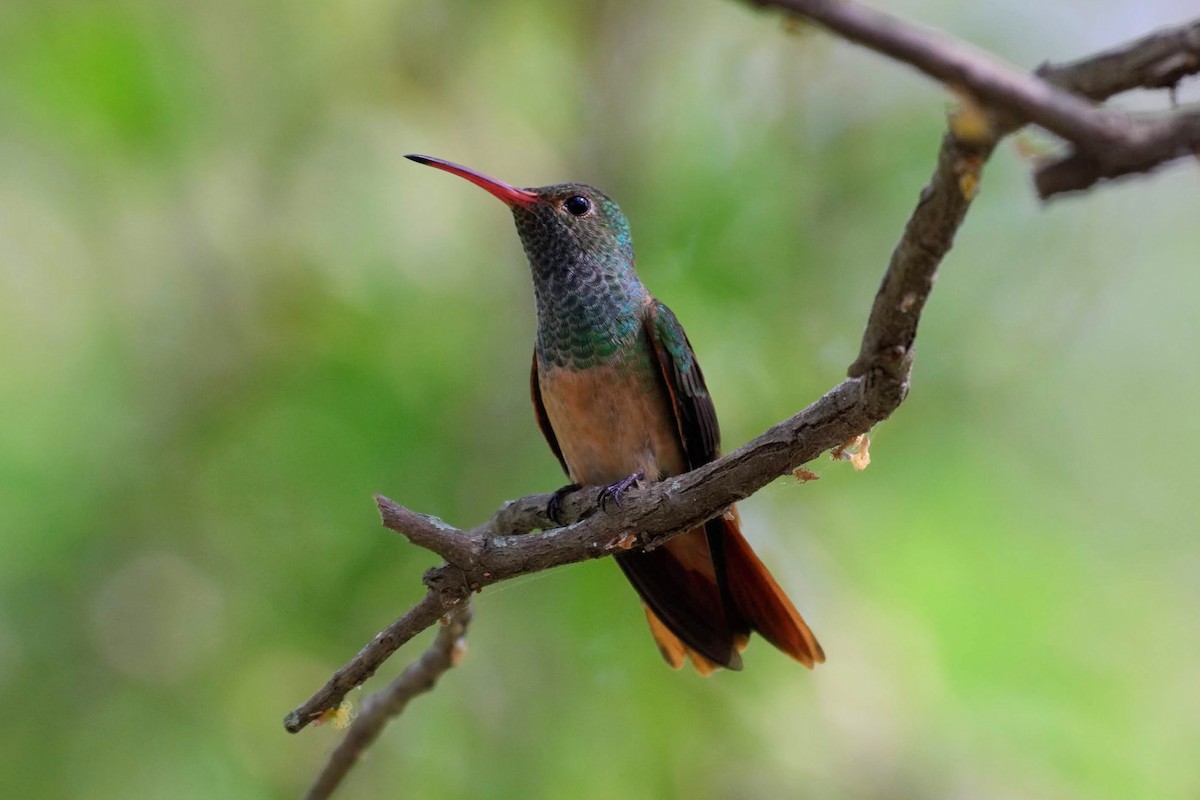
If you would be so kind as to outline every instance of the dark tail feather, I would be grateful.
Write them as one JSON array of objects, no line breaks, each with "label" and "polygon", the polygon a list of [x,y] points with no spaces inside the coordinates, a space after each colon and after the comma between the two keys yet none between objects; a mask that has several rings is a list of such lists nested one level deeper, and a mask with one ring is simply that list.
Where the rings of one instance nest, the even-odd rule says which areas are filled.
[{"label": "dark tail feather", "polygon": [[708,523],[711,528],[719,524],[723,529],[723,551],[727,581],[737,612],[749,626],[760,633],[777,648],[809,668],[825,661],[824,652],[811,631],[791,602],[741,534],[736,512],[731,512]]},{"label": "dark tail feather", "polygon": [[682,663],[680,646],[704,674],[710,671],[709,664],[735,670],[743,668],[736,636],[726,612],[725,593],[719,588],[704,528],[697,528],[652,551],[623,553],[615,558],[646,605],[652,632],[665,659],[676,668]]},{"label": "dark tail feather", "polygon": [[666,662],[678,669],[687,657],[703,676],[723,667],[734,670],[742,669],[741,651],[746,647],[751,631],[758,631],[773,645],[809,668],[826,660],[821,647],[798,612],[740,533],[736,510],[672,540],[654,551],[622,553],[615,558],[643,601],[651,631]]}]

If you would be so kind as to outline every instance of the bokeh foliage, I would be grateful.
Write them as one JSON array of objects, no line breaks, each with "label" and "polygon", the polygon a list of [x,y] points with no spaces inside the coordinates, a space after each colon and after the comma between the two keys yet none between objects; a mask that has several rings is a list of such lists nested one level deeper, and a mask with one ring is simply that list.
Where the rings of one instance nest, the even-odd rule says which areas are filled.
[{"label": "bokeh foliage", "polygon": [[[504,208],[469,185],[402,160],[407,151],[453,158],[524,186],[578,179],[606,188],[632,218],[643,278],[688,326],[733,447],[817,396],[845,373],[886,258],[931,167],[949,95],[909,71],[735,3],[401,1],[164,3],[139,0],[11,0],[0,8],[0,678],[2,785],[20,797],[292,797],[304,787],[338,734],[323,728],[288,737],[280,719],[414,598],[431,557],[379,528],[369,496],[377,490],[467,526],[508,498],[563,482],[531,419],[526,383],[533,317],[526,269]],[[862,474],[823,461],[819,483],[778,482],[742,505],[748,534],[820,634],[830,662],[811,675],[759,643],[747,653],[748,670],[705,680],[661,665],[634,597],[611,563],[585,563],[481,594],[467,661],[390,730],[344,791],[352,797],[1196,797],[1200,723],[1200,599],[1197,267],[1200,244],[1194,166],[1039,208],[1014,147],[998,152],[925,315],[911,400],[875,434],[874,464]],[[1070,58],[1186,15],[1190,3],[960,4],[929,0],[892,6],[1032,66],[1047,57]],[[419,642],[383,671],[395,674]]]}]

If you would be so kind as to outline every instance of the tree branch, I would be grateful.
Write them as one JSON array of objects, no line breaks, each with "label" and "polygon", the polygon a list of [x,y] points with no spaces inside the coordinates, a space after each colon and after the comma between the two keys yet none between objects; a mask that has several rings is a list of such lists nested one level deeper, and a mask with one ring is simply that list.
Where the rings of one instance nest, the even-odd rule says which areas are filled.
[{"label": "tree branch", "polygon": [[[1150,168],[1170,158],[1171,148],[1194,147],[1200,136],[1196,111],[1145,120],[1094,108],[1090,103],[1136,87],[1161,88],[1200,71],[1200,20],[1154,34],[1094,56],[1061,65],[1044,65],[1030,76],[950,38],[843,0],[752,0],[806,16],[843,37],[910,64],[944,82],[969,92],[992,112],[988,136],[963,138],[951,130],[943,138],[933,176],[922,192],[887,267],[864,331],[860,351],[844,380],[811,405],[726,456],[690,472],[625,492],[619,510],[598,513],[598,489],[586,487],[559,499],[558,524],[550,517],[551,494],[535,494],[506,503],[484,524],[465,531],[376,495],[383,524],[448,562],[425,573],[428,592],[415,607],[373,639],[319,691],[285,718],[285,729],[296,733],[328,710],[337,708],[350,690],[367,680],[395,650],[448,612],[465,627],[468,594],[503,580],[636,547],[651,549],[717,515],[771,481],[859,435],[891,415],[907,395],[918,323],[941,264],[976,194],[983,167],[1001,137],[1030,120],[1062,136],[1076,147],[1072,155],[1040,169],[1037,184],[1044,196],[1092,185],[1098,179]],[[326,798],[382,728],[417,693],[428,690],[452,662],[453,643],[461,637],[446,628],[429,651],[381,694],[371,698],[308,796]]]},{"label": "tree branch", "polygon": [[1044,199],[1060,194],[1085,190],[1102,180],[1152,171],[1177,158],[1192,156],[1200,158],[1200,111],[1181,111],[1154,121],[1158,132],[1152,142],[1114,158],[1101,150],[1086,150],[1078,148],[1068,155],[1039,166],[1035,172],[1034,183],[1039,196]]},{"label": "tree branch", "polygon": [[1200,71],[1200,19],[1156,33],[1112,51],[1059,68],[1045,66],[1035,74],[1027,74],[1001,60],[938,31],[918,26],[847,0],[749,0],[759,6],[778,8],[811,20],[843,38],[910,65],[950,87],[966,91],[980,103],[999,114],[998,127],[1005,130],[1033,122],[1074,145],[1070,155],[1038,167],[1034,184],[1041,198],[1086,189],[1102,179],[1149,171],[1164,163],[1200,152],[1200,116],[1193,114],[1167,114],[1145,117],[1099,108],[1088,102],[1137,86],[1172,87],[1182,78]]},{"label": "tree branch", "polygon": [[944,84],[965,89],[989,108],[1008,112],[1015,118],[1033,122],[1071,141],[1088,142],[1110,146],[1124,146],[1127,133],[1119,116],[1095,108],[1083,99],[1019,69],[992,55],[934,29],[917,26],[890,15],[847,0],[750,0],[763,7],[776,7],[808,19],[847,40],[909,65]]},{"label": "tree branch", "polygon": [[323,800],[330,797],[367,748],[374,742],[390,720],[402,713],[410,700],[433,689],[441,675],[458,664],[465,650],[465,634],[472,615],[468,606],[464,605],[445,620],[434,641],[421,657],[410,665],[385,689],[369,697],[317,778],[305,795],[305,800]]},{"label": "tree branch", "polygon": [[1103,101],[1114,95],[1137,88],[1154,89],[1172,89],[1183,79],[1200,71],[1200,18],[1184,24],[1162,29],[1136,40],[1078,60],[1057,65],[1047,62],[1035,71],[1038,76],[1070,91],[1096,101]]},{"label": "tree branch", "polygon": [[432,587],[416,605],[373,639],[346,665],[334,673],[326,685],[303,704],[288,714],[284,721],[285,728],[292,733],[298,732],[329,710],[337,708],[349,692],[369,679],[388,657],[404,644],[439,620],[443,614],[459,605],[468,593],[457,591],[457,586],[450,584],[436,588]]}]

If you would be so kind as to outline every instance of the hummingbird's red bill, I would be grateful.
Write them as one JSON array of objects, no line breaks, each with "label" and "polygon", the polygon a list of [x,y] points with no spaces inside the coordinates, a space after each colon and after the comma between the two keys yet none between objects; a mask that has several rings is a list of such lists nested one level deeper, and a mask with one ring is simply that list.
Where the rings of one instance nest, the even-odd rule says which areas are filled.
[{"label": "hummingbird's red bill", "polygon": [[537,193],[517,188],[473,170],[445,160],[421,155],[409,154],[406,158],[459,176],[484,189],[507,204],[529,207],[539,200]]}]

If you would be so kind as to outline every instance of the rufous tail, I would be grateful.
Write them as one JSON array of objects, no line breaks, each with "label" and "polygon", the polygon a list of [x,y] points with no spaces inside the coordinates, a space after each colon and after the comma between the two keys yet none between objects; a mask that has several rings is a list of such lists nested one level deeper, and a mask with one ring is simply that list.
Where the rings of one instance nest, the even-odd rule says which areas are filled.
[{"label": "rufous tail", "polygon": [[651,631],[666,662],[677,669],[689,658],[699,672],[705,676],[722,667],[735,670],[742,669],[741,651],[746,647],[751,631],[757,631],[779,649],[809,668],[826,660],[822,648],[798,612],[741,534],[735,510],[647,552],[620,554],[616,559],[642,599]]},{"label": "rufous tail", "polygon": [[717,518],[723,524],[724,550],[727,577],[733,599],[738,611],[752,629],[758,632],[777,648],[811,669],[814,665],[826,661],[823,650],[809,627],[784,592],[741,534],[735,511],[730,517]]}]

